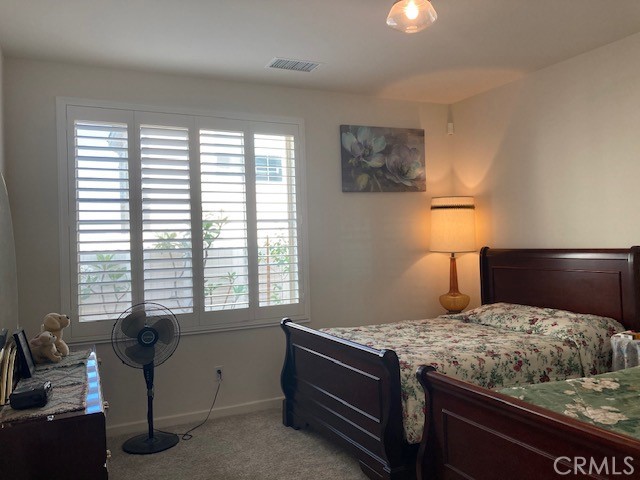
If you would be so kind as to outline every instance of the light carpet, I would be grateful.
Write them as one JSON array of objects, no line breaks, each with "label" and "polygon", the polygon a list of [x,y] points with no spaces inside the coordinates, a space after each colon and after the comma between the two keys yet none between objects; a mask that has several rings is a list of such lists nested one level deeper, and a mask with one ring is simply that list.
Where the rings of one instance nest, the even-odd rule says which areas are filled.
[{"label": "light carpet", "polygon": [[[193,439],[186,441],[181,440],[174,448],[151,455],[131,455],[123,452],[121,448],[123,442],[136,434],[108,438],[108,447],[113,454],[109,464],[109,480],[130,480],[134,478],[161,480],[176,480],[180,479],[199,480],[282,480],[292,479],[319,480],[367,480],[356,460],[341,449],[324,440],[318,433],[306,430],[295,430],[282,426],[281,410],[267,410],[243,415],[211,419],[193,432]],[[193,428],[192,424],[164,430],[181,433]]]}]

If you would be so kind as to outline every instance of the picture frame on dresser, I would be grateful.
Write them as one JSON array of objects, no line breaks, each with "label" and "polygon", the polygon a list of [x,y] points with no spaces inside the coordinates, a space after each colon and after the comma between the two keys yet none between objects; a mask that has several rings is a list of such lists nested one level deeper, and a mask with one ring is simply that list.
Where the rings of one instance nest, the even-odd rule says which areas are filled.
[{"label": "picture frame on dresser", "polygon": [[17,349],[17,353],[19,365],[20,378],[31,378],[35,370],[35,364],[24,329],[18,329],[13,335]]}]

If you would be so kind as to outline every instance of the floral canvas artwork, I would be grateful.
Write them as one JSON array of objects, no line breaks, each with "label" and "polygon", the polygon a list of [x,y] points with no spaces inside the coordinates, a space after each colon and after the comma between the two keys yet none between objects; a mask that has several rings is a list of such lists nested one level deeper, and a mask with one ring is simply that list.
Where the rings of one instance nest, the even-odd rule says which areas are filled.
[{"label": "floral canvas artwork", "polygon": [[424,130],[348,125],[341,125],[342,192],[405,192],[426,191]]}]

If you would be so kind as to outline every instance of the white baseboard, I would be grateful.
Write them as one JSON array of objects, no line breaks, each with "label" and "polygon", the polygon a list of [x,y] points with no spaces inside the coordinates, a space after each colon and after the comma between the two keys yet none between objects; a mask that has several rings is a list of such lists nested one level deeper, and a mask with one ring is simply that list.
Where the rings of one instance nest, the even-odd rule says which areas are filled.
[{"label": "white baseboard", "polygon": [[[269,399],[213,409],[209,419],[225,417],[234,415],[243,414],[270,409],[281,408],[283,397]],[[165,429],[173,426],[199,422],[203,421],[206,417],[209,410],[188,413],[154,418],[154,428]],[[116,436],[124,434],[146,431],[148,428],[146,420],[143,421],[131,422],[112,425],[107,425],[107,437]]]}]

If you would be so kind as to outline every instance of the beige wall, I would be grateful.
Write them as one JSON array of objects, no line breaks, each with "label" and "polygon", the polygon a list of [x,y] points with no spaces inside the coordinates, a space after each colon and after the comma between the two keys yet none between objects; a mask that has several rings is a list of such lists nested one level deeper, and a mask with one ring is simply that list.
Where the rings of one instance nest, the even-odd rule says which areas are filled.
[{"label": "beige wall", "polygon": [[3,109],[3,55],[0,47],[0,307],[0,329],[6,328],[10,334],[15,331],[18,321],[18,304],[16,263],[11,214],[4,176],[5,163],[4,162],[3,117],[2,113]]},{"label": "beige wall", "polygon": [[[5,62],[5,119],[9,194],[13,209],[18,260],[21,322],[29,334],[36,331],[45,312],[60,310],[57,167],[55,96],[63,96],[161,106],[204,109],[215,111],[301,117],[305,121],[311,306],[312,327],[364,324],[436,315],[441,312],[435,292],[444,293],[448,288],[446,256],[427,253],[429,197],[450,193],[450,151],[452,138],[446,135],[447,106],[380,100],[368,97],[225,82],[203,79],[48,63],[7,58]],[[208,410],[213,394],[214,366],[224,365],[225,379],[216,407],[259,407],[263,401],[280,397],[279,376],[284,350],[284,337],[278,326],[251,330],[184,336],[173,358],[159,368],[156,375],[156,418],[185,415]],[[421,128],[426,130],[428,193],[393,194],[341,194],[340,145],[339,124]],[[107,343],[97,346],[103,361],[102,373],[105,393],[112,407],[109,417],[110,426],[145,421],[146,401],[142,372],[120,364]]]},{"label": "beige wall", "polygon": [[640,34],[622,40],[530,75],[521,80],[456,104],[453,109],[456,131],[452,166],[456,192],[476,195],[478,199],[478,223],[481,242],[497,247],[623,247],[640,244],[640,61]]},{"label": "beige wall", "polygon": [[0,172],[4,173],[5,169],[4,152],[4,132],[3,119],[4,117],[2,113],[3,111],[3,66],[4,58],[1,45],[0,48]]}]

